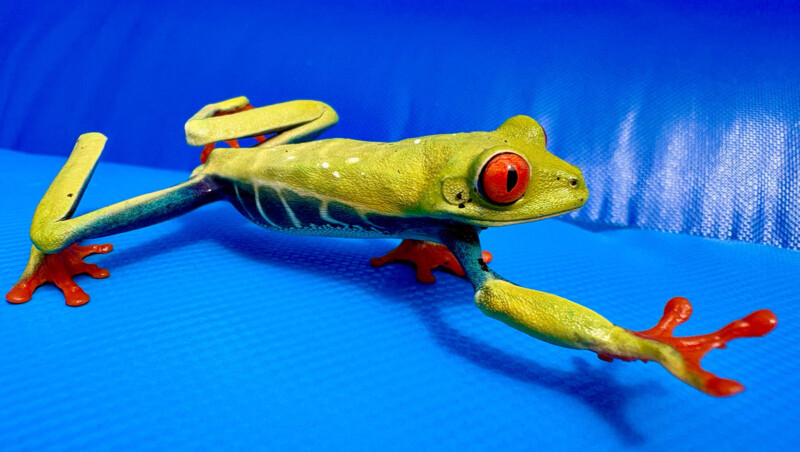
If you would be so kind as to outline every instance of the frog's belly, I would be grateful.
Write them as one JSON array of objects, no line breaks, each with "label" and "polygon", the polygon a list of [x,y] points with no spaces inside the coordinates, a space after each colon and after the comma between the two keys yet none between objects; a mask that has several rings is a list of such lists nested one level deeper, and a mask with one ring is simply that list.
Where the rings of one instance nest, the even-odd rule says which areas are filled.
[{"label": "frog's belly", "polygon": [[253,222],[265,228],[284,233],[320,236],[366,238],[407,238],[430,239],[436,236],[435,231],[440,229],[440,223],[434,220],[396,217],[350,206],[341,202],[305,193],[301,194],[286,187],[278,187],[267,184],[253,184],[227,180],[220,181],[222,190],[230,202],[245,216]]}]

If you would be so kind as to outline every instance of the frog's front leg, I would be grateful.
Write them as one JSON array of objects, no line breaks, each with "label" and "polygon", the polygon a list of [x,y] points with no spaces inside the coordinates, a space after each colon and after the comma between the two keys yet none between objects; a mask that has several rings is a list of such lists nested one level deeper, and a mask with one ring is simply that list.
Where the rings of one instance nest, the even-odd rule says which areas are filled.
[{"label": "frog's front leg", "polygon": [[46,192],[35,211],[30,233],[33,244],[28,264],[20,279],[6,295],[7,302],[23,303],[29,300],[37,287],[46,282],[53,282],[63,291],[67,305],[78,306],[87,303],[90,297],[71,279],[76,274],[87,273],[96,278],[108,277],[108,271],[91,264],[84,263],[83,259],[92,254],[110,252],[111,245],[77,246],[79,240],[101,237],[144,227],[178,216],[200,206],[218,199],[215,182],[201,173],[184,183],[162,190],[140,196],[72,218],[105,144],[106,138],[100,133],[88,133],[79,138],[71,155]]},{"label": "frog's front leg", "polygon": [[459,260],[476,291],[475,302],[482,312],[536,338],[564,347],[595,351],[601,359],[609,361],[614,358],[629,361],[638,360],[658,362],[679,379],[708,394],[716,396],[729,396],[742,391],[744,386],[733,380],[721,378],[701,368],[700,361],[707,352],[715,348],[724,348],[727,341],[738,338],[764,336],[776,326],[778,320],[770,310],[759,310],[710,334],[688,337],[676,337],[672,335],[674,327],[687,320],[691,314],[691,306],[687,300],[679,297],[673,299],[667,304],[663,318],[650,330],[635,332],[615,325],[597,313],[585,307],[555,295],[523,288],[505,280],[489,268],[482,258],[477,232],[473,229],[456,230],[442,233],[442,240]]},{"label": "frog's front leg", "polygon": [[[418,281],[424,283],[432,283],[436,280],[431,270],[442,267],[459,276],[465,276],[464,271],[456,258],[445,245],[427,241],[412,239],[404,239],[398,246],[383,256],[370,259],[370,263],[375,267],[379,267],[388,263],[401,262],[410,262],[416,269],[416,276]],[[492,255],[487,251],[482,251],[482,258],[487,263],[491,261]]]}]

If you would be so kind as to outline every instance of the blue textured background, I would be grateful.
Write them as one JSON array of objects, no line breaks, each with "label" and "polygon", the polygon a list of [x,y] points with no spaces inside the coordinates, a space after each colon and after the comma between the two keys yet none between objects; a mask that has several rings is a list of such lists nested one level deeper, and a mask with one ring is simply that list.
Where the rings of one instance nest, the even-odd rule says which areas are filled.
[{"label": "blue textured background", "polygon": [[189,169],[197,163],[197,151],[183,144],[183,122],[204,104],[246,94],[258,106],[302,97],[323,100],[339,111],[342,122],[326,135],[385,141],[430,134],[493,129],[511,115],[527,114],[539,120],[548,132],[552,151],[584,169],[591,195],[588,203],[572,220],[610,226],[635,226],[800,248],[800,45],[800,3],[793,1],[688,2],[470,1],[325,2],[229,1],[142,1],[116,2],[64,0],[40,2],[6,2],[0,10],[0,146],[32,152],[65,155],[80,132],[100,131],[111,137],[107,160],[157,167]]},{"label": "blue textured background", "polygon": [[542,344],[478,313],[467,282],[445,274],[432,286],[417,284],[408,266],[370,267],[367,261],[394,246],[393,242],[279,236],[249,224],[227,205],[209,206],[181,219],[109,239],[117,250],[90,260],[111,269],[109,281],[78,280],[93,297],[88,306],[68,310],[56,288],[45,287],[23,306],[0,305],[0,449],[245,448],[452,449],[795,449],[799,443],[800,363],[795,350],[798,323],[800,252],[780,248],[618,227],[633,226],[799,248],[800,240],[800,9],[794,1],[678,4],[671,2],[371,2],[331,5],[321,1],[259,2],[229,1],[100,2],[96,1],[1,2],[0,7],[0,147],[26,152],[1,151],[0,288],[7,290],[22,270],[28,251],[27,231],[34,207],[81,132],[101,131],[111,138],[79,213],[183,180],[200,152],[183,144],[183,122],[204,104],[244,94],[258,106],[295,98],[318,98],[337,108],[342,120],[327,136],[390,141],[417,135],[491,129],[513,114],[529,114],[545,125],[553,152],[583,168],[592,196],[570,223],[554,221],[488,230],[482,241],[496,256],[495,269],[519,284],[573,298],[632,330],[652,326],[670,296],[685,295],[695,304],[695,316],[679,333],[705,333],[760,307],[775,310],[781,326],[767,338],[737,342],[703,360],[709,369],[747,384],[746,393],[724,400],[708,398],[678,382],[656,365],[601,363],[592,355]]}]

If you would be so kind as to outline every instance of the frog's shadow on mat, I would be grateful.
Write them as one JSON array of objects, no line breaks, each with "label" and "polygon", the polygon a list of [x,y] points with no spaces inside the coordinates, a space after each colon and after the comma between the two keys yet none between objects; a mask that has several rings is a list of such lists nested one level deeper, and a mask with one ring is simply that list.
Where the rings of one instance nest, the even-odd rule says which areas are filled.
[{"label": "frog's shadow on mat", "polygon": [[[407,289],[410,284],[420,285],[409,270],[393,266],[376,269],[369,266],[369,258],[384,254],[393,244],[384,242],[361,240],[344,253],[340,243],[324,238],[285,235],[266,231],[244,221],[231,208],[204,208],[176,221],[182,226],[177,230],[131,248],[120,248],[108,255],[91,260],[112,271],[131,263],[138,263],[178,248],[205,241],[211,241],[240,256],[267,266],[281,266],[343,281],[362,291],[379,294],[379,298],[407,305],[420,318],[438,345],[480,367],[532,385],[544,387],[574,398],[587,406],[609,425],[626,445],[641,445],[645,439],[627,419],[626,409],[635,397],[661,390],[657,384],[637,385],[624,384],[616,380],[608,364],[594,366],[580,358],[573,358],[574,369],[568,371],[544,366],[530,359],[509,353],[458,330],[446,321],[443,309],[454,304],[472,304],[473,292],[467,281],[463,281],[463,293],[443,295],[436,285],[421,286],[428,296],[420,297],[418,292],[410,293]],[[436,272],[438,279],[458,277],[442,272]],[[354,265],[355,260],[364,263],[360,268]],[[103,243],[101,238],[91,243]],[[319,260],[309,256],[325,257]]]}]

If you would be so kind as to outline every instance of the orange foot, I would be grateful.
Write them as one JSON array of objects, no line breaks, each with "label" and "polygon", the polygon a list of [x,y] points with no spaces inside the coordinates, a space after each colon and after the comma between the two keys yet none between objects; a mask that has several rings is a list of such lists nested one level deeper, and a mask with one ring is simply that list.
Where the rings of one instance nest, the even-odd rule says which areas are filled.
[{"label": "orange foot", "polygon": [[63,292],[66,304],[70,306],[80,306],[89,302],[89,296],[71,279],[74,275],[86,273],[95,278],[107,278],[110,273],[94,264],[83,263],[84,258],[91,255],[100,253],[104,254],[109,252],[114,248],[111,244],[80,246],[74,244],[58,252],[45,255],[31,275],[14,285],[6,295],[7,302],[17,304],[24,303],[30,300],[34,291],[45,282],[53,282]]},{"label": "orange foot", "polygon": [[[216,143],[209,143],[204,146],[200,157],[201,163],[205,163],[213,150],[215,149]],[[253,109],[254,107],[250,104],[248,104],[236,110],[215,113],[214,116],[221,116],[233,114]],[[234,139],[232,140],[225,140],[224,142],[232,148],[239,148],[240,146],[238,140]],[[264,135],[254,136],[258,144],[265,142],[268,138]]]},{"label": "orange foot", "polygon": [[[689,319],[692,313],[692,306],[687,299],[680,297],[674,297],[666,304],[662,318],[652,329],[632,333],[640,337],[668,344],[682,355],[687,369],[699,381],[699,389],[711,395],[719,397],[734,395],[744,390],[744,386],[740,383],[730,379],[721,378],[701,368],[700,361],[711,349],[724,349],[728,341],[735,339],[747,337],[761,337],[773,330],[777,324],[777,318],[773,312],[765,309],[756,311],[741,319],[732,322],[715,332],[702,335],[682,337],[674,337],[673,332],[675,327]],[[613,358],[628,359],[621,357],[601,356],[600,358],[609,361]]]},{"label": "orange foot", "polygon": [[[372,265],[378,267],[390,262],[409,261],[413,263],[417,270],[417,278],[419,282],[432,283],[436,280],[432,273],[433,269],[441,266],[459,276],[464,276],[464,271],[455,257],[445,245],[420,240],[404,239],[399,246],[392,250],[384,256],[370,259]],[[483,260],[486,264],[491,261],[492,257],[491,253],[483,250],[482,255]]]}]

